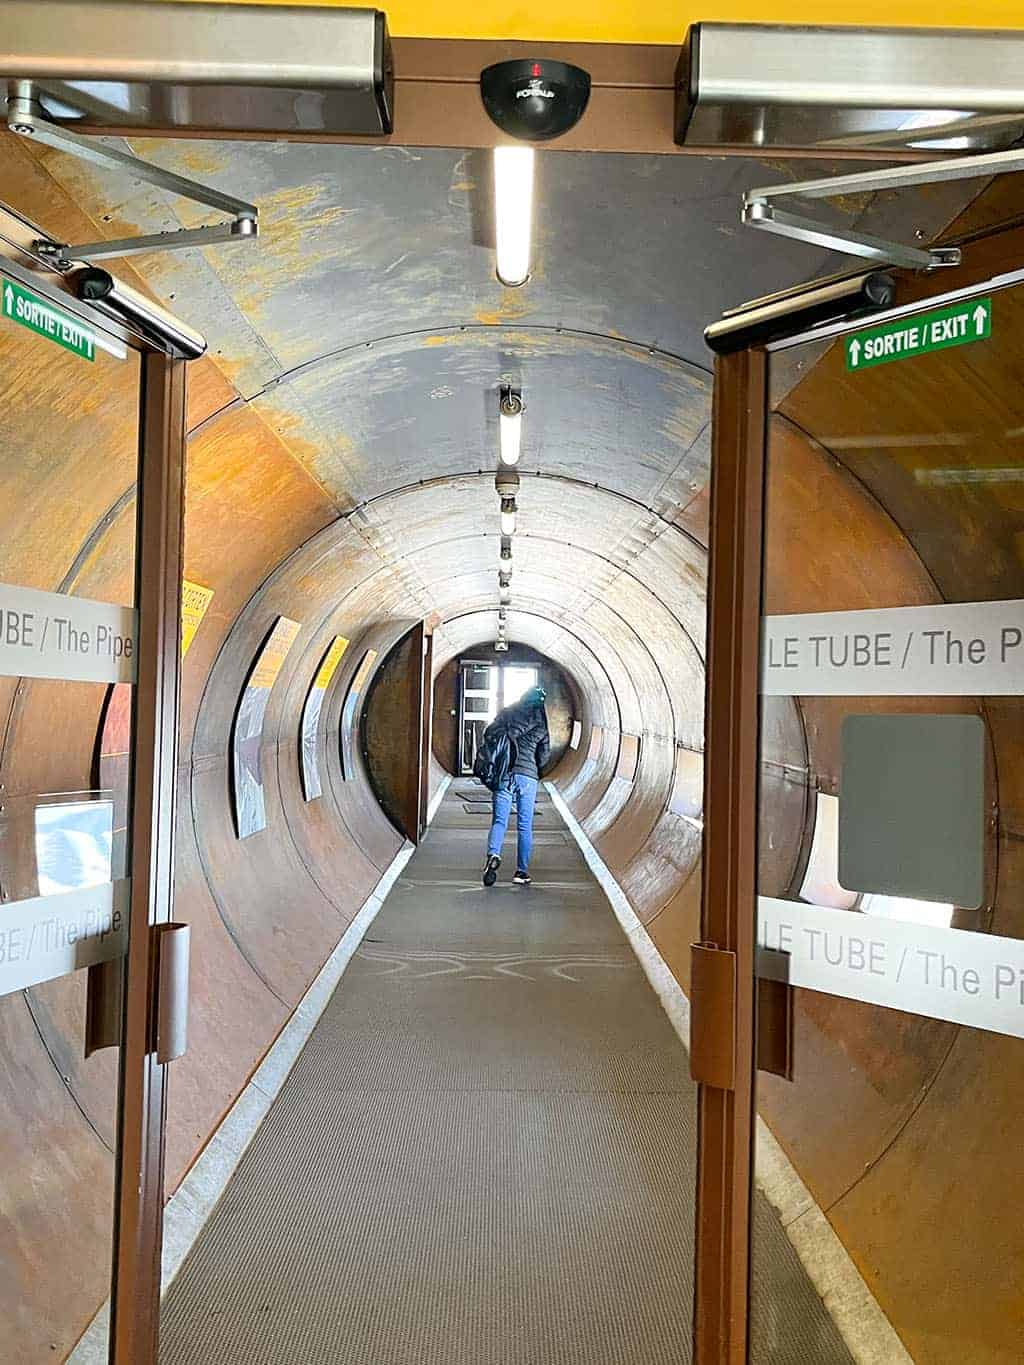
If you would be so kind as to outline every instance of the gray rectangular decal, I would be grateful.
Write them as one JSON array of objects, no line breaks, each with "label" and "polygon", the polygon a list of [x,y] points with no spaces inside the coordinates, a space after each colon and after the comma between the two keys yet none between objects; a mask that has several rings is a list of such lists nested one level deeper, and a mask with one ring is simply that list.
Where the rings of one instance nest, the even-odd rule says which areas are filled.
[{"label": "gray rectangular decal", "polygon": [[0,675],[109,683],[134,682],[136,674],[136,611],[122,606],[0,583]]},{"label": "gray rectangular decal", "polygon": [[761,685],[764,696],[1024,696],[1024,600],[1008,600],[852,611],[769,616],[763,619]]},{"label": "gray rectangular decal", "polygon": [[130,880],[123,880],[77,891],[34,898],[4,905],[0,917],[0,995],[5,995],[68,974],[79,969],[124,956],[127,945]]}]

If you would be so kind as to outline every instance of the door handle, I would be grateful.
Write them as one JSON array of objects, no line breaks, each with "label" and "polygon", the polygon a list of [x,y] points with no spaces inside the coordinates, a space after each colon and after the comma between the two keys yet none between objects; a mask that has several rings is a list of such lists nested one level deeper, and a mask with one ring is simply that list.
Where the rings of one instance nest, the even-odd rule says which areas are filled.
[{"label": "door handle", "polygon": [[737,959],[735,953],[706,942],[691,944],[691,1024],[690,1069],[692,1080],[725,1091],[735,1089],[735,1035]]},{"label": "door handle", "polygon": [[101,1049],[120,1046],[125,958],[120,957],[89,966],[87,974],[86,1009],[84,1055],[86,1060]]},{"label": "door handle", "polygon": [[158,1063],[166,1063],[181,1057],[187,1049],[189,989],[190,939],[190,926],[182,923],[167,923],[157,927],[157,984],[155,1049]]}]

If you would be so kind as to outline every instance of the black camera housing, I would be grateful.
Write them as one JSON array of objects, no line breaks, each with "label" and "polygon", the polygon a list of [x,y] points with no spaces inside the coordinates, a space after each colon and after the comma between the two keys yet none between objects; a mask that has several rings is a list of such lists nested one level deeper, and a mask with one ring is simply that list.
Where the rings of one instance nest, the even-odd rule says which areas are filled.
[{"label": "black camera housing", "polygon": [[534,142],[551,140],[568,132],[578,123],[588,104],[591,85],[589,73],[580,68],[563,62],[544,59],[519,59],[496,63],[481,72],[480,84],[483,103],[490,118],[503,132],[516,139]]}]

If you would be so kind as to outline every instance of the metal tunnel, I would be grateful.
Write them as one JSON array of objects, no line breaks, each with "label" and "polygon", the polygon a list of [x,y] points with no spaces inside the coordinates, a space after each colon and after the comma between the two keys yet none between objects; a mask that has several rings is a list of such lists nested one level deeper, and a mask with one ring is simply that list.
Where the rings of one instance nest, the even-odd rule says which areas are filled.
[{"label": "metal tunnel", "polygon": [[[497,572],[502,530],[495,484],[503,385],[522,393],[508,659],[533,661],[556,690],[557,759],[539,822],[574,859],[548,878],[590,878],[599,863],[625,937],[610,916],[600,951],[644,952],[643,1004],[637,1006],[638,1049],[681,1045],[655,1001],[675,1001],[674,1028],[703,984],[692,980],[691,946],[709,938],[702,923],[712,453],[720,457],[723,363],[704,344],[704,327],[745,302],[834,275],[835,253],[741,226],[743,194],[764,184],[828,177],[877,165],[877,158],[543,149],[537,152],[531,278],[518,289],[496,279],[493,159],[490,147],[146,136],[117,138],[117,147],[259,207],[259,241],[137,255],[105,264],[122,284],[169,311],[205,338],[206,353],[188,363],[182,577],[185,580],[173,854],[174,923],[188,924],[188,1047],[170,1065],[163,1122],[163,1193],[181,1253],[199,1236],[202,1156],[250,1140],[232,1125],[265,1118],[276,1093],[258,1079],[300,1065],[271,1051],[328,1000],[312,994],[354,924],[374,952],[372,916],[395,914],[396,879],[472,848],[472,865],[430,875],[478,883],[486,797],[459,770],[460,661],[501,663]],[[1013,1206],[1021,1175],[1019,1033],[781,980],[780,999],[764,989],[753,1124],[753,1360],[998,1365],[1024,1358],[1019,1296],[1024,1244]],[[767,458],[758,618],[1018,603],[1023,550],[1018,176],[935,184],[914,194],[853,194],[831,206],[835,226],[883,239],[964,244],[964,271],[900,275],[898,308],[913,311],[939,287],[992,291],[991,340],[856,374],[836,333],[812,334],[766,356],[762,441]],[[117,1197],[118,1051],[110,964],[98,964],[0,995],[0,1356],[12,1362],[105,1360],[113,1207]],[[87,357],[5,313],[0,327],[0,585],[136,608],[140,385],[149,371],[132,349]],[[863,910],[826,865],[852,718],[973,717],[981,726],[978,799],[981,895],[950,902],[942,928],[1019,939],[1024,915],[1019,883],[1020,687],[994,684],[975,693],[785,692],[760,698],[758,751],[745,787],[758,831],[757,896]],[[67,836],[59,811],[124,864],[132,839],[131,757],[142,718],[127,680],[0,675],[0,896],[12,906],[66,890],[55,868],[85,857],[85,834]],[[196,229],[203,211],[123,172],[94,166],[28,137],[0,134],[4,257],[30,278],[14,224],[38,224],[55,243]],[[645,1345],[646,1360],[688,1359],[692,1286],[663,1267],[629,1288],[638,1323],[669,1321],[674,1356]],[[588,1338],[550,1359],[592,1365],[639,1361],[639,1346]],[[168,1365],[203,1365],[184,1343],[183,1309],[168,1327]],[[760,1284],[798,1284],[772,1307]],[[687,1108],[687,1152],[696,1145],[696,1108]],[[322,1360],[311,1346],[288,1357],[292,1365]],[[959,481],[949,468],[996,471]]]}]

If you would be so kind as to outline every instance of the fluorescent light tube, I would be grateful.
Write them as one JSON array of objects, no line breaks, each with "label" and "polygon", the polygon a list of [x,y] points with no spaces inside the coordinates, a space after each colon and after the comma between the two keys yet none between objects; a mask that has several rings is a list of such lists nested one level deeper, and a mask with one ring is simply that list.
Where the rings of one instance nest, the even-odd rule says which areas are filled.
[{"label": "fluorescent light tube", "polygon": [[530,269],[534,158],[534,149],[520,146],[498,147],[494,152],[495,210],[498,279],[507,286],[516,287],[525,283],[529,276]]}]

